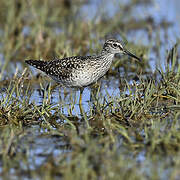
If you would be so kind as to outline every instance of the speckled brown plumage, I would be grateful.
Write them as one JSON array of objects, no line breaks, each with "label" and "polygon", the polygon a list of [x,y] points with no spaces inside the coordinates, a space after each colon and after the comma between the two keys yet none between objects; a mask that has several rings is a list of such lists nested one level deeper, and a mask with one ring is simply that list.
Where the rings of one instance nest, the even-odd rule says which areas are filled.
[{"label": "speckled brown plumage", "polygon": [[120,41],[114,39],[110,39],[105,42],[101,53],[99,54],[101,55],[93,56],[79,56],[69,57],[61,59],[57,59],[47,62],[48,61],[34,60],[26,60],[25,62],[30,65],[44,72],[56,81],[68,87],[84,87],[89,85],[95,82],[100,78],[105,75],[105,74],[109,69],[112,63],[113,58],[115,53],[120,53],[127,54],[139,60],[141,60],[139,58],[132,54],[123,47]]}]

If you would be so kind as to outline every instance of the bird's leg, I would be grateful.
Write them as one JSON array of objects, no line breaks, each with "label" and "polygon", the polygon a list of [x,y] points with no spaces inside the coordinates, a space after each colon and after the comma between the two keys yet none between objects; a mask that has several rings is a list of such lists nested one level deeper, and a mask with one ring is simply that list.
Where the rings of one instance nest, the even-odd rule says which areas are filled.
[{"label": "bird's leg", "polygon": [[82,117],[84,118],[87,125],[88,130],[90,128],[91,128],[89,124],[87,116],[85,112],[84,111],[82,104],[82,96],[84,88],[80,88],[80,92],[79,103],[80,112]]},{"label": "bird's leg", "polygon": [[82,100],[82,98],[83,90],[85,89],[81,88],[80,87],[80,92],[79,103],[80,113],[83,114]]}]

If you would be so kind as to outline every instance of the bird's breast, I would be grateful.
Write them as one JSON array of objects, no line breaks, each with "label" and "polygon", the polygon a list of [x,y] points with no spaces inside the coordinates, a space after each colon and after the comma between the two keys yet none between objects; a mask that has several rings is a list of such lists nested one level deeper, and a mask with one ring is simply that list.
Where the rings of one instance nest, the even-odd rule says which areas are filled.
[{"label": "bird's breast", "polygon": [[73,85],[77,87],[82,87],[87,86],[93,83],[94,83],[103,76],[104,76],[109,69],[112,63],[113,55],[110,57],[108,57],[108,59],[99,60],[95,60],[90,62],[86,64],[83,68],[75,70],[73,73]]}]

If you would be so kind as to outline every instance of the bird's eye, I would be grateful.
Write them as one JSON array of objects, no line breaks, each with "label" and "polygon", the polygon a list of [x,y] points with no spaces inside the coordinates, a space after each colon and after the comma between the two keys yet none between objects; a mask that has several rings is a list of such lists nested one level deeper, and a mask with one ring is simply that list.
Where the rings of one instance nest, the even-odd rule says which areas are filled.
[{"label": "bird's eye", "polygon": [[115,47],[117,47],[117,44],[115,43],[112,45]]}]

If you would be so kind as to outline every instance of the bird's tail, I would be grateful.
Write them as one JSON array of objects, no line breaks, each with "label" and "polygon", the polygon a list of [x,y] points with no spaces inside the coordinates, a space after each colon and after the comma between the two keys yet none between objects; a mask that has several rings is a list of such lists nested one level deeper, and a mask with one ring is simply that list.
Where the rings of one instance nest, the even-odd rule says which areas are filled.
[{"label": "bird's tail", "polygon": [[48,62],[40,60],[25,60],[26,63],[40,70],[45,72],[46,68],[46,66],[48,63]]}]

